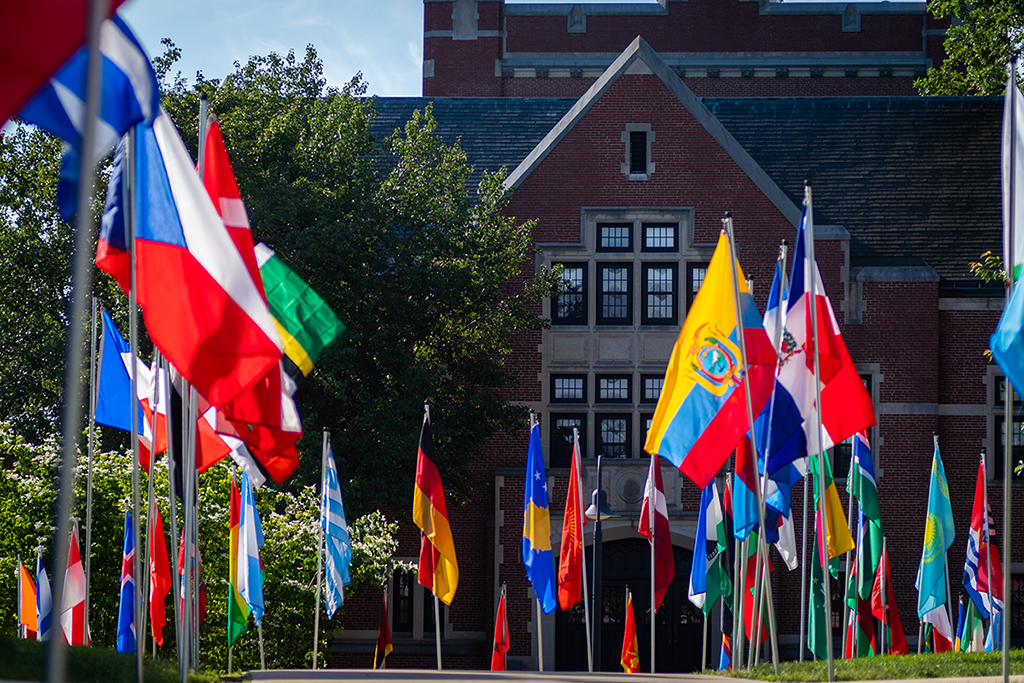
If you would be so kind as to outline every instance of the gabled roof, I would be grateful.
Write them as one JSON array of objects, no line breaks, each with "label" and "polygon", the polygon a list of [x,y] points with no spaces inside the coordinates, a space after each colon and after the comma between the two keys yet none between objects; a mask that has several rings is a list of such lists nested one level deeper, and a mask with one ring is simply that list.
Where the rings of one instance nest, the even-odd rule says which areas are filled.
[{"label": "gabled roof", "polygon": [[799,222],[801,211],[737,141],[650,46],[643,38],[638,36],[574,105],[508,177],[505,183],[508,188],[517,188],[620,77],[643,64],[664,83],[670,91],[765,195],[794,226]]}]

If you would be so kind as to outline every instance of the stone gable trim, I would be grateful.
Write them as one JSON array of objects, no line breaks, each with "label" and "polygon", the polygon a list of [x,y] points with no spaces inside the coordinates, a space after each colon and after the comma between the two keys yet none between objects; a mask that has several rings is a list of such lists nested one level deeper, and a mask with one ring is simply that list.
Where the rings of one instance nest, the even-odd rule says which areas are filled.
[{"label": "stone gable trim", "polygon": [[941,279],[935,270],[927,266],[867,266],[851,268],[851,273],[853,280],[859,282],[898,282],[902,283],[917,282],[937,282]]},{"label": "stone gable trim", "polygon": [[573,106],[558,123],[508,177],[503,184],[510,189],[516,189],[561,141],[575,125],[637,59],[643,60],[685,107],[760,190],[795,227],[800,223],[801,211],[719,121],[645,41],[639,35],[609,68]]},{"label": "stone gable trim", "polygon": [[939,298],[938,307],[940,311],[962,310],[971,311],[991,310],[992,311],[1002,311],[1005,305],[1005,298],[999,297],[988,297],[968,298]]}]

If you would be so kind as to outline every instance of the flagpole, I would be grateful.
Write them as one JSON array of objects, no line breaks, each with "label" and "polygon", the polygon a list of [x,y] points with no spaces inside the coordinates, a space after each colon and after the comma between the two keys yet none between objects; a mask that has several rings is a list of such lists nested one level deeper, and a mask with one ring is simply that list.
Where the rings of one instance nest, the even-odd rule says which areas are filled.
[{"label": "flagpole", "polygon": [[441,647],[440,613],[439,606],[439,600],[435,592],[433,595],[435,630],[435,635],[437,662],[437,669],[438,671],[442,670]]},{"label": "flagpole", "polygon": [[[723,226],[727,231],[730,250],[730,267],[732,278],[735,312],[743,375],[745,400],[751,439],[752,450],[756,460],[757,454],[757,436],[754,427],[755,421],[750,393],[749,367],[747,361],[745,335],[739,291],[738,273],[736,269],[737,261],[735,240],[731,215],[727,212],[723,220]],[[757,491],[759,523],[761,532],[758,536],[758,557],[754,562],[762,561],[767,562],[766,519],[765,498],[760,486]],[[771,595],[771,587],[770,582],[767,586],[769,613],[769,631],[776,676],[780,675],[777,642],[776,626]],[[759,608],[755,605],[755,611]]]},{"label": "flagpole", "polygon": [[[228,647],[227,650],[227,670],[229,676],[232,672],[232,658],[233,650],[231,636],[231,620],[229,615],[228,623],[227,636]],[[236,487],[235,479],[236,477],[234,468],[230,467],[229,509],[234,503],[234,494]],[[228,590],[229,612],[231,603],[234,602],[234,593],[235,589],[230,580],[232,567],[230,566],[231,558],[229,552],[229,565],[228,569],[229,583]],[[229,543],[230,545],[231,526],[233,522],[229,513]],[[237,538],[236,540],[236,553],[237,551]]]},{"label": "flagpole", "polygon": [[[1010,129],[1010,183],[1008,220],[1006,246],[1007,252],[1004,256],[1004,265],[1007,273],[1006,284],[1006,306],[1008,308],[1014,285],[1014,271],[1017,264],[1014,263],[1014,232],[1016,228],[1015,214],[1016,164],[1016,106],[1018,94],[1016,81],[1017,63],[1015,59],[1011,61],[1008,87],[1014,87],[1011,98]],[[1011,549],[1012,468],[1012,441],[1011,430],[1013,423],[1013,387],[1008,378],[1004,378],[1005,388],[1004,431],[1005,435],[1003,476],[1003,557],[1011,558]],[[1004,683],[1009,683],[1010,670],[1009,666],[1010,630],[1004,617],[1002,632],[1002,673]],[[1012,596],[1011,587],[1012,571],[1003,570],[1003,591],[1004,601],[1009,607]],[[1007,558],[1007,568],[1013,564]]]},{"label": "flagpole", "polygon": [[[947,609],[950,616],[950,623],[952,624],[956,623],[957,617],[953,611],[952,600],[952,596],[950,586],[950,576],[948,560],[948,552],[943,553],[944,558],[945,576],[947,599]],[[937,451],[939,447],[939,437],[937,432],[933,432],[933,441],[934,447]]]},{"label": "flagpole", "polygon": [[86,517],[85,560],[86,597],[84,608],[84,618],[85,624],[89,624],[90,608],[91,556],[93,473],[93,465],[95,441],[95,420],[96,398],[98,390],[97,355],[97,324],[98,306],[97,297],[93,294],[91,302],[90,345],[90,361],[89,372],[90,382],[87,459]]},{"label": "flagpole", "polygon": [[[842,620],[843,626],[842,651],[844,658],[847,652],[848,642],[850,635],[850,629],[848,623],[850,609],[849,606],[849,587],[850,579],[852,574],[850,562],[850,549],[845,554],[844,562],[846,567],[843,606],[843,616]],[[852,440],[856,437],[850,437],[851,455],[847,481],[848,503],[848,512],[847,516],[848,530],[852,538],[853,526],[853,494],[849,492],[849,483],[853,476],[854,461],[853,454],[854,445]],[[854,649],[856,646],[856,640],[854,640]]]},{"label": "flagpole", "polygon": [[801,576],[799,632],[799,662],[804,662],[806,649],[805,640],[805,622],[807,595],[807,542],[808,503],[809,477],[805,475],[803,485],[802,522],[801,545]]},{"label": "flagpole", "polygon": [[[150,591],[151,577],[149,559],[152,553],[154,508],[155,504],[154,495],[154,480],[156,464],[155,441],[155,432],[150,447],[150,470],[147,477],[147,518],[146,551],[143,563],[146,569],[142,576],[142,590],[139,597],[141,604],[140,608],[142,613],[141,625],[136,631],[141,634],[139,642],[144,644],[147,637],[146,624],[151,615],[148,609],[148,603]],[[136,554],[142,542],[137,542],[136,547]],[[154,655],[155,656],[156,641],[154,637]],[[155,428],[155,405],[153,422]],[[135,585],[139,585],[138,579]]]},{"label": "flagpole", "polygon": [[[732,640],[730,648],[730,663],[733,669],[737,670],[742,668],[737,659],[741,642],[743,637],[742,628],[742,616],[741,612],[742,602],[742,595],[744,588],[743,576],[745,564],[743,556],[743,543],[735,537],[733,532],[734,548],[734,557],[733,578],[734,582],[732,618],[733,622]],[[736,479],[734,474],[732,483],[734,488]],[[732,524],[735,526],[735,519]]]},{"label": "flagpole", "polygon": [[886,631],[888,623],[887,605],[888,579],[885,572],[887,561],[886,537],[883,534],[881,577],[881,589],[882,621],[880,645],[880,656],[885,656]]},{"label": "flagpole", "polygon": [[576,478],[576,485],[578,497],[580,519],[578,520],[580,532],[582,587],[583,591],[582,600],[584,607],[588,668],[588,673],[593,673],[593,656],[590,607],[588,596],[589,592],[585,558],[585,542],[583,530],[584,513],[585,509],[584,504],[581,474],[582,467],[578,428],[574,427],[573,432],[574,445],[573,456],[575,462]]},{"label": "flagpole", "polygon": [[[984,540],[986,549],[987,571],[987,584],[989,601],[990,623],[990,630],[995,628],[996,611],[993,594],[993,586],[994,578],[992,572],[991,553],[992,555],[991,530],[988,523],[989,511],[989,507],[987,493],[987,475],[986,452],[983,447],[981,454],[982,479],[983,483],[983,522],[985,534]],[[996,647],[994,635],[993,633],[993,651]]]},{"label": "flagpole", "polygon": [[[167,415],[165,421],[167,440],[167,468],[171,539],[172,565],[177,559],[177,553],[173,552],[179,539],[177,521],[177,466],[174,458],[176,437],[172,418],[173,402],[171,398],[169,363],[156,351],[159,370],[156,379],[160,391],[166,398]],[[175,634],[179,676],[183,676],[186,668],[183,664],[184,660],[182,612],[180,603],[182,592],[181,579],[175,566],[171,572],[174,597],[172,601],[175,615]],[[187,683],[183,677],[181,683]]]},{"label": "flagpole", "polygon": [[701,671],[707,671],[707,650],[708,628],[708,621],[707,616],[705,613],[703,619],[703,628],[702,651],[702,664]]},{"label": "flagpole", "polygon": [[745,630],[745,602],[746,580],[748,568],[748,540],[739,541],[737,556],[739,564],[739,589],[733,591],[738,597],[737,625],[738,633],[734,631],[733,640],[733,654],[732,658],[734,669],[745,669],[743,655],[746,635]]},{"label": "flagpole", "polygon": [[[651,496],[648,502],[648,523],[651,531],[650,558],[650,666],[651,673],[655,674],[655,618],[656,614],[655,605],[656,598],[655,583],[656,579],[655,562],[655,545],[654,541],[655,525],[656,492],[654,488],[654,479],[652,479],[652,486]],[[657,454],[651,453],[651,475],[654,475],[653,467],[660,467]]]},{"label": "flagpole", "polygon": [[62,567],[61,571],[55,571],[52,599],[54,620],[57,624],[57,633],[52,633],[47,647],[45,679],[51,683],[61,683],[66,677],[66,650],[59,635],[60,619],[63,608],[64,569],[67,561],[67,545],[74,494],[74,473],[82,415],[80,400],[82,389],[82,367],[84,360],[83,320],[87,309],[87,298],[90,294],[92,277],[91,264],[95,223],[91,207],[92,176],[94,167],[92,152],[95,140],[100,101],[101,71],[99,48],[100,26],[108,12],[107,0],[90,0],[85,15],[85,38],[89,56],[87,70],[85,112],[82,132],[77,199],[77,212],[72,280],[72,302],[68,338],[64,385],[66,389],[61,422],[62,440],[60,478],[58,494],[56,540],[54,567]]},{"label": "flagpole", "polygon": [[178,647],[183,653],[183,665],[180,672],[182,683],[188,683],[188,673],[192,660],[192,624],[194,615],[191,598],[193,573],[191,569],[192,554],[190,541],[191,537],[192,501],[191,468],[189,464],[190,444],[188,425],[189,417],[189,399],[190,392],[189,383],[182,378],[182,452],[183,524],[180,551],[182,582],[183,586],[178,598],[183,614],[181,640]]},{"label": "flagpole", "polygon": [[[805,262],[805,269],[811,272],[807,279],[810,284],[810,302],[814,355],[815,385],[816,402],[817,452],[819,468],[819,502],[818,506],[821,517],[823,534],[826,538],[824,555],[828,555],[827,540],[825,455],[823,447],[823,430],[821,409],[820,352],[818,341],[817,276],[817,269],[814,251],[814,235],[812,193],[810,182],[805,184],[804,202],[807,212],[805,243],[807,252]],[[826,574],[823,581],[824,597],[824,606],[829,617],[826,621],[828,633],[826,640],[826,648],[828,679],[830,683],[834,680],[833,646],[831,632],[831,594],[829,562],[831,558],[822,556],[823,568]]]},{"label": "flagpole", "polygon": [[192,502],[193,508],[192,524],[191,529],[193,548],[193,564],[195,568],[195,576],[193,583],[192,603],[194,611],[193,628],[192,634],[193,640],[193,665],[197,670],[200,665],[199,637],[200,623],[199,598],[202,586],[201,562],[198,537],[199,509],[199,496],[198,473],[196,462],[196,443],[197,439],[196,424],[198,413],[198,393],[194,386],[190,386],[189,393],[189,421],[188,425],[189,435],[189,462],[190,484],[193,494]]},{"label": "flagpole", "polygon": [[257,624],[257,629],[259,638],[260,658],[261,670],[264,671],[266,670],[265,660],[264,643],[262,627],[262,618]]},{"label": "flagpole", "polygon": [[324,545],[324,535],[322,521],[325,514],[324,506],[326,486],[326,471],[330,437],[329,429],[324,427],[322,441],[321,495],[320,514],[320,521],[318,533],[316,595],[314,614],[314,636],[312,669],[316,671],[318,664],[318,654],[319,622]]},{"label": "flagpole", "polygon": [[[723,595],[720,600],[720,620],[721,642],[719,652],[719,665],[721,665],[721,654],[725,644],[724,620],[725,600]],[[730,662],[731,660],[731,643],[730,645]],[[725,554],[727,559],[727,551]],[[735,593],[735,585],[733,589]]]}]

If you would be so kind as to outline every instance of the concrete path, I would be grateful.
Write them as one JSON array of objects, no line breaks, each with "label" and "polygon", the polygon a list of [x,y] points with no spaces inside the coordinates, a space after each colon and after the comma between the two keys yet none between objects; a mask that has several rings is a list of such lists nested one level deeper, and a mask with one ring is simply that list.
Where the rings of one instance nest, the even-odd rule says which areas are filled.
[{"label": "concrete path", "polygon": [[[300,683],[338,681],[356,681],[370,683],[440,683],[447,680],[456,683],[476,683],[487,681],[494,683],[511,683],[515,682],[534,683],[550,682],[555,683],[625,683],[643,681],[650,683],[729,683],[733,681],[739,683],[746,680],[723,677],[691,674],[650,674],[547,672],[526,671],[494,672],[475,670],[392,670],[330,669],[317,671],[305,670],[254,671],[246,675],[255,683]],[[927,683],[1002,683],[1002,676],[987,677],[927,679]],[[1024,676],[1013,676],[1009,679],[1014,683],[1024,683]],[[894,681],[871,681],[870,683],[897,683]]]}]

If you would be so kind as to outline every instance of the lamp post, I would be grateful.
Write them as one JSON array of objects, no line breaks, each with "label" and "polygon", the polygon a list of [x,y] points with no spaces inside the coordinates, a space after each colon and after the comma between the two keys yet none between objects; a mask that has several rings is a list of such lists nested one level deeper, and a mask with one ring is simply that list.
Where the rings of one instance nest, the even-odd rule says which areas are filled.
[{"label": "lamp post", "polygon": [[601,456],[597,456],[597,487],[592,494],[592,503],[585,513],[587,518],[595,521],[593,563],[593,588],[592,601],[593,631],[592,642],[594,657],[594,671],[600,671],[601,641],[601,626],[603,622],[603,613],[601,609],[603,555],[602,550],[602,521],[615,516],[607,505],[607,496],[602,487]]}]

